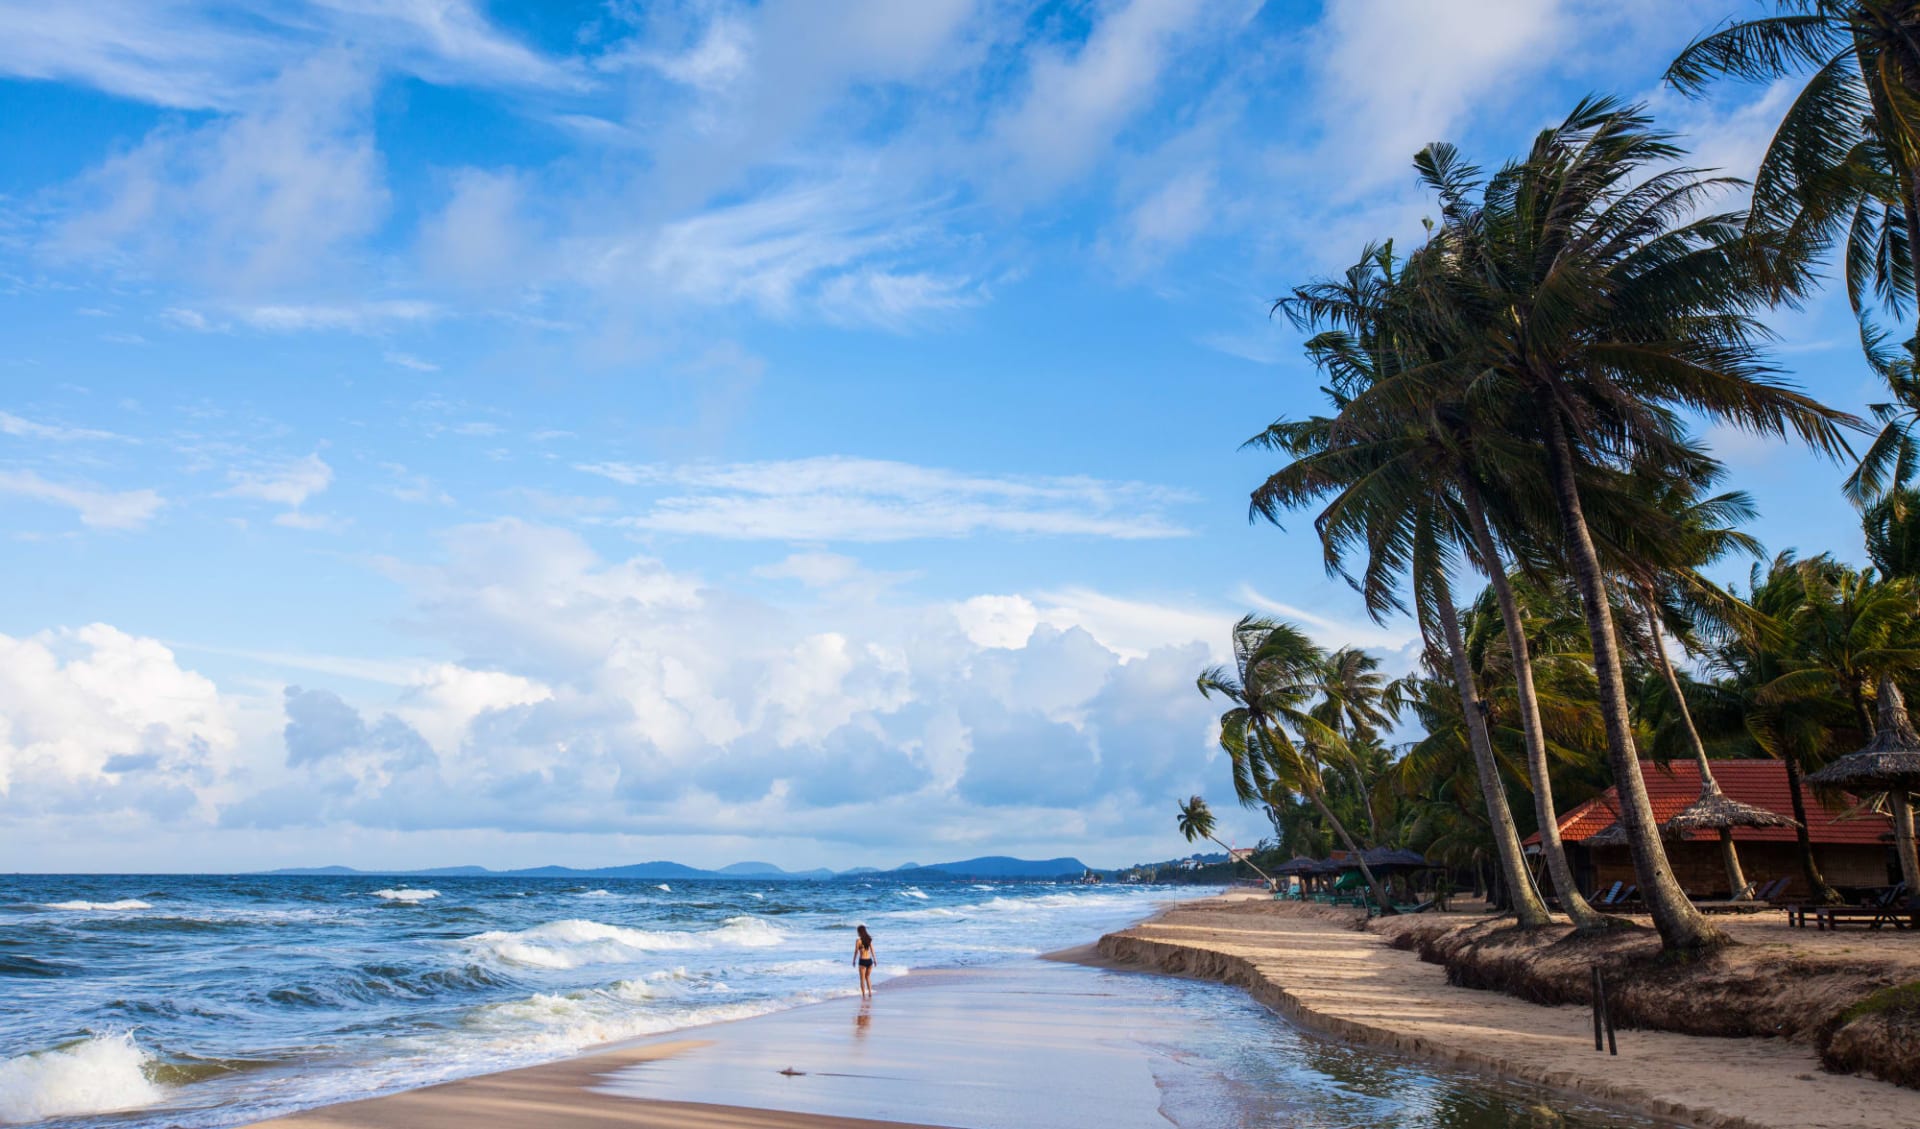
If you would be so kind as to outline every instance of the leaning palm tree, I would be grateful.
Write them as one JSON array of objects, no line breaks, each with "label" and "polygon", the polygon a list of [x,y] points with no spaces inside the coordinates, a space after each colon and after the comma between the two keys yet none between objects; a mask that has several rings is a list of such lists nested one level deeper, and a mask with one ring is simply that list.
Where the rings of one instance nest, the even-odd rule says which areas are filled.
[{"label": "leaning palm tree", "polygon": [[[1401,269],[1390,244],[1371,247],[1344,276],[1303,286],[1275,305],[1302,328],[1320,329],[1306,347],[1327,377],[1337,416],[1275,422],[1248,444],[1288,454],[1292,461],[1253,492],[1251,512],[1279,525],[1283,512],[1330,498],[1315,520],[1329,570],[1348,576],[1376,618],[1406,608],[1397,587],[1404,576],[1414,580],[1416,620],[1433,653],[1445,656],[1461,695],[1500,863],[1522,925],[1544,925],[1550,918],[1531,886],[1478,698],[1464,655],[1448,576],[1457,546],[1473,539],[1463,515],[1481,514],[1471,464],[1470,418],[1454,391],[1463,373],[1450,359],[1462,353],[1460,343],[1445,338],[1446,328],[1421,314],[1430,299],[1420,289],[1421,270],[1445,266],[1443,255],[1422,254]],[[1606,923],[1576,890],[1559,838],[1525,649],[1517,647],[1534,790],[1549,863],[1563,905],[1583,931]],[[1344,558],[1364,551],[1364,569],[1356,576],[1346,570]]]},{"label": "leaning palm tree", "polygon": [[[1187,842],[1192,843],[1202,837],[1221,847],[1232,861],[1235,857],[1234,851],[1215,836],[1215,818],[1207,802],[1202,796],[1196,794],[1178,805],[1177,826]],[[1271,889],[1277,887],[1276,881],[1254,863],[1249,855],[1241,859],[1263,879]]]},{"label": "leaning palm tree", "polygon": [[1220,747],[1228,754],[1236,796],[1247,807],[1270,806],[1276,790],[1304,795],[1356,861],[1377,904],[1386,915],[1395,912],[1391,896],[1366,863],[1362,849],[1326,801],[1321,775],[1324,758],[1341,755],[1343,739],[1311,713],[1324,672],[1324,654],[1297,626],[1250,615],[1242,618],[1233,629],[1234,668],[1212,667],[1200,672],[1196,685],[1204,697],[1221,696],[1231,703],[1220,719]]},{"label": "leaning palm tree", "polygon": [[1673,164],[1682,153],[1639,109],[1603,98],[1582,101],[1561,125],[1541,132],[1525,160],[1511,163],[1485,182],[1447,146],[1428,147],[1416,164],[1440,200],[1454,292],[1446,308],[1476,374],[1465,398],[1479,409],[1480,424],[1537,440],[1559,530],[1557,545],[1581,598],[1590,635],[1611,764],[1638,884],[1666,948],[1691,951],[1726,940],[1687,899],[1665,854],[1641,774],[1606,574],[1588,522],[1583,486],[1595,466],[1661,467],[1688,457],[1678,410],[1763,435],[1796,435],[1829,455],[1847,451],[1840,428],[1857,422],[1778,381],[1758,345],[1764,334],[1751,315],[1769,296],[1743,243],[1738,213],[1689,218],[1725,182]]}]

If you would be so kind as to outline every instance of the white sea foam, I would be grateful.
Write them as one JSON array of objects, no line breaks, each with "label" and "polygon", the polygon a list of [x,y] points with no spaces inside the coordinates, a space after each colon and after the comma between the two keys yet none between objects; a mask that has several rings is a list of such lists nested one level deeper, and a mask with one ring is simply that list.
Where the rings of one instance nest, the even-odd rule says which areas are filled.
[{"label": "white sea foam", "polygon": [[23,1124],[56,1117],[125,1111],[153,1105],[167,1096],[164,1088],[151,1081],[143,1070],[147,1060],[129,1034],[97,1036],[65,1047],[0,1060],[0,1123]]},{"label": "white sea foam", "polygon": [[152,909],[149,903],[135,899],[122,899],[109,902],[97,902],[80,900],[66,901],[46,904],[44,908],[53,910],[74,912],[89,911],[107,911],[112,912]]},{"label": "white sea foam", "polygon": [[373,896],[389,901],[408,903],[417,903],[440,897],[438,890],[426,889],[400,888],[398,889],[384,889],[373,892]]},{"label": "white sea foam", "polygon": [[984,891],[990,891],[994,889],[992,886],[983,884],[975,884],[970,887],[975,890]]},{"label": "white sea foam", "polygon": [[663,883],[656,885],[655,888],[661,891],[668,892],[672,892],[670,885]]},{"label": "white sea foam", "polygon": [[901,896],[923,900],[928,900],[929,896],[917,887],[908,887],[910,888],[898,892]]},{"label": "white sea foam", "polygon": [[748,896],[760,900],[764,900],[764,894],[757,892],[752,892],[747,892]]},{"label": "white sea foam", "polygon": [[695,951],[722,948],[769,948],[785,942],[786,934],[773,924],[753,917],[736,917],[709,931],[656,931],[615,926],[582,919],[561,920],[515,932],[492,931],[467,938],[464,943],[480,955],[514,965],[559,970],[597,964],[630,964],[644,959],[648,954],[666,951]]},{"label": "white sea foam", "polygon": [[615,896],[611,892],[605,889],[595,889],[579,893],[577,896],[584,898],[607,898]]}]

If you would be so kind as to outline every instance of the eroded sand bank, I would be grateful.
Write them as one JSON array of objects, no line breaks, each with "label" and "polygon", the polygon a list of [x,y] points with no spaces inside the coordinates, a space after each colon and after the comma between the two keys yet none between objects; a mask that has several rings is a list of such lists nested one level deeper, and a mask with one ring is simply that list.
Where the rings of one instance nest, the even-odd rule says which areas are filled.
[{"label": "eroded sand bank", "polygon": [[1920,1123],[1920,1093],[1868,1078],[1824,1073],[1809,1046],[1780,1039],[1722,1039],[1640,1031],[1621,1031],[1618,1058],[1594,1052],[1590,1011],[1577,1007],[1543,1007],[1493,992],[1451,987],[1444,969],[1391,946],[1385,937],[1354,928],[1355,913],[1275,902],[1262,896],[1231,895],[1176,907],[1148,922],[1106,937],[1097,945],[1097,958],[1117,966],[1196,976],[1235,984],[1289,1018],[1325,1033],[1572,1092],[1690,1124],[1765,1129],[1880,1129]]}]

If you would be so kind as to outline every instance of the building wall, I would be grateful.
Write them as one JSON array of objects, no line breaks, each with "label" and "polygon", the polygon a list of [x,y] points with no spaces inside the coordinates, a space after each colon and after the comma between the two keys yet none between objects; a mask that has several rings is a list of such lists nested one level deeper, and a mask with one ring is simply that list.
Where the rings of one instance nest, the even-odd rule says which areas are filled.
[{"label": "building wall", "polygon": [[[1898,880],[1890,871],[1892,860],[1889,848],[1864,845],[1814,844],[1815,859],[1829,885],[1840,887],[1878,887]],[[1698,899],[1728,896],[1728,880],[1718,842],[1667,843],[1668,856],[1679,882],[1689,895]],[[1759,883],[1783,877],[1791,878],[1787,896],[1808,894],[1798,863],[1797,848],[1790,843],[1748,843],[1739,845],[1739,858],[1747,881]],[[1629,853],[1625,847],[1575,849],[1588,856],[1586,867],[1576,862],[1576,874],[1588,879],[1586,892],[1603,891],[1619,880],[1630,885],[1637,881]]]}]

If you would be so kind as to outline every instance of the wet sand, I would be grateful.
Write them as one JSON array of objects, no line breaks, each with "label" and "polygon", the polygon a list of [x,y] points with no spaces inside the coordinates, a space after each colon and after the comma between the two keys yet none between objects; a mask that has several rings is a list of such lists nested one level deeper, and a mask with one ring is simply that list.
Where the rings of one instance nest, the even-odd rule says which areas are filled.
[{"label": "wet sand", "polygon": [[568,1126],[808,1127],[894,1125],[966,1126],[970,1129],[1166,1127],[1157,1072],[1166,1073],[1164,1055],[1136,1035],[1167,1027],[1134,996],[1104,991],[1096,970],[1034,961],[977,970],[920,972],[882,985],[873,1002],[838,1000],[682,1033],[569,1060],[471,1078],[384,1097],[329,1106],[259,1124],[280,1129],[369,1129]]},{"label": "wet sand", "polygon": [[[1452,987],[1443,968],[1391,947],[1386,936],[1355,930],[1353,912],[1274,902],[1262,896],[1229,896],[1174,907],[1152,920],[1100,940],[1095,958],[1122,967],[1201,977],[1237,985],[1290,1019],[1335,1037],[1543,1085],[1688,1124],[1766,1129],[1879,1129],[1920,1123],[1920,1092],[1863,1077],[1823,1073],[1810,1047],[1781,1039],[1722,1039],[1637,1030],[1620,1032],[1618,1058],[1594,1052],[1590,1010],[1578,1007],[1543,1007],[1498,993]],[[1811,942],[1838,947],[1865,943],[1837,935]]]},{"label": "wet sand", "polygon": [[1536,1124],[1572,1129],[1649,1129],[1645,1118],[1616,1118],[1590,1105],[1423,1066],[1405,1057],[1308,1036],[1234,988],[1071,963],[1083,949],[1053,961],[1028,960],[971,969],[921,971],[883,984],[871,1004],[848,998],[650,1039],[574,1059],[324,1108],[262,1124],[307,1129],[347,1129],[680,1126],[709,1129],[911,1125],[996,1129],[1239,1129],[1256,1124],[1348,1129],[1441,1124],[1467,1129]]}]

